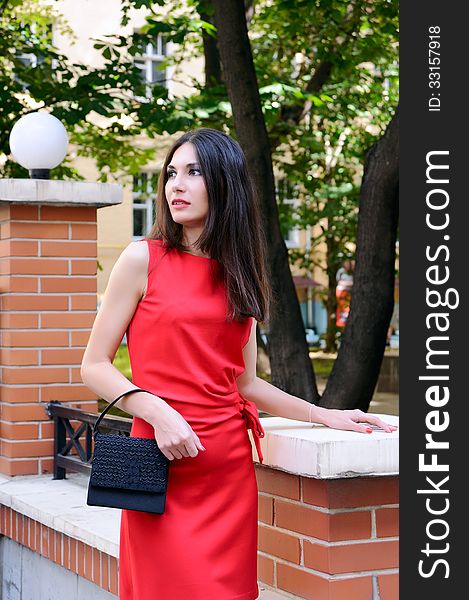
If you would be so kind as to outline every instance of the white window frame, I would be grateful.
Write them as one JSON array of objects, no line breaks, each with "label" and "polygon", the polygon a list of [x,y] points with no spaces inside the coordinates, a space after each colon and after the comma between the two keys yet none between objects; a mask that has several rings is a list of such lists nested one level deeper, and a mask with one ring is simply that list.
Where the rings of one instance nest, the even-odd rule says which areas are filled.
[{"label": "white window frame", "polygon": [[[15,56],[27,66],[34,68],[39,64],[38,56],[31,52],[32,53],[25,52],[27,53],[19,53]],[[55,29],[53,23],[50,23],[49,26],[50,31],[52,40],[54,43]],[[32,33],[36,33],[37,29],[37,24],[33,23],[30,25]],[[54,59],[52,61],[52,67],[55,68],[58,60]]]},{"label": "white window frame", "polygon": [[[300,229],[295,227],[288,230],[288,237],[285,241],[286,246],[289,248],[298,248],[300,245]],[[287,204],[291,204],[296,209],[299,205],[299,199],[284,199],[283,202]]]},{"label": "white window frame", "polygon": [[[145,220],[143,236],[135,235],[132,230],[132,237],[133,241],[139,240],[143,237],[148,234],[153,226],[153,207],[156,200],[156,194],[157,190],[155,184],[155,189],[153,189],[152,182],[152,176],[155,175],[155,183],[158,179],[159,171],[142,171],[138,176],[147,175],[147,183],[145,192],[132,190],[132,229],[133,227],[133,223],[134,211],[145,211]],[[144,199],[144,202],[135,203],[136,198],[141,200]]]},{"label": "white window frame", "polygon": [[[146,91],[146,98],[151,98],[152,94],[152,87],[155,82],[153,79],[153,68],[155,64],[159,64],[164,61],[168,54],[168,42],[165,43],[165,54],[163,51],[163,37],[161,33],[159,33],[155,43],[147,43],[146,45],[144,54],[137,54],[135,57],[135,62],[145,75]],[[160,84],[167,88],[168,88],[168,69],[166,68],[160,72],[164,75],[164,81]]]},{"label": "white window frame", "polygon": [[[285,242],[287,248],[298,248],[300,245],[300,228],[294,227],[287,231],[288,238],[283,238]],[[300,200],[297,198],[285,198],[281,199],[277,195],[277,202],[285,204],[289,204],[296,208],[300,205]],[[276,182],[277,193],[280,185],[283,185],[283,179],[277,179]]]}]

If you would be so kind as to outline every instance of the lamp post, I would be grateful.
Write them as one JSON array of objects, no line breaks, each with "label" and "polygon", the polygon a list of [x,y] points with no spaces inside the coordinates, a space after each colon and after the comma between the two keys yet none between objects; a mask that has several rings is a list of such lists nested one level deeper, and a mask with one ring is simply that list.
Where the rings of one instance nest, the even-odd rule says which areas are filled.
[{"label": "lamp post", "polygon": [[57,118],[47,112],[37,112],[25,115],[16,122],[11,131],[9,139],[10,149],[16,161],[22,166],[29,170],[31,179],[49,179],[51,170],[60,164],[66,155],[68,146],[68,137],[64,126]]},{"label": "lamp post", "polygon": [[[88,411],[97,410],[97,396],[83,384],[79,374],[83,351],[96,315],[97,209],[122,204],[122,187],[116,184],[54,179],[0,177],[0,294],[2,339],[0,357],[0,372],[3,376],[0,395],[1,434],[0,473],[9,476],[47,473],[51,471],[54,446],[44,431],[44,412],[39,405],[54,400],[84,408]],[[15,123],[10,138],[11,152],[18,163],[31,171],[32,177],[49,177],[49,170],[57,166],[66,155],[67,137],[64,127],[56,118],[44,112],[27,114]],[[29,348],[27,357],[17,350],[17,346]],[[18,419],[26,424],[17,428]]]}]

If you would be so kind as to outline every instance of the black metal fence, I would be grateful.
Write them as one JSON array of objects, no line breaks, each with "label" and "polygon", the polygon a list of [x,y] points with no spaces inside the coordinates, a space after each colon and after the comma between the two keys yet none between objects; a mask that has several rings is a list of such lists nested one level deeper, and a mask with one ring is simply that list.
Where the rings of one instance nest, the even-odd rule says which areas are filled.
[{"label": "black metal fence", "polygon": [[[93,437],[92,433],[94,424],[99,416],[99,414],[87,412],[79,409],[68,407],[57,401],[53,401],[46,404],[46,412],[50,418],[54,420],[54,456],[53,479],[66,479],[66,470],[77,472],[90,473],[93,448]],[[132,419],[116,416],[105,416],[99,424],[100,431],[106,429],[122,435],[130,435]],[[80,423],[75,429],[71,421],[76,421]]]}]

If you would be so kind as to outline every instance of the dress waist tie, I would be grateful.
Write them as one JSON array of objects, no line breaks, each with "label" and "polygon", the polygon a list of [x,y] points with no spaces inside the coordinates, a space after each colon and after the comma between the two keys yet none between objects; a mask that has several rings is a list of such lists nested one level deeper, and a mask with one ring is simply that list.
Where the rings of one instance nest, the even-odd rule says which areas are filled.
[{"label": "dress waist tie", "polygon": [[251,429],[259,460],[262,465],[263,461],[263,457],[261,449],[260,439],[266,435],[259,418],[257,407],[254,402],[248,400],[240,395],[239,406],[242,416],[246,423],[247,429]]}]

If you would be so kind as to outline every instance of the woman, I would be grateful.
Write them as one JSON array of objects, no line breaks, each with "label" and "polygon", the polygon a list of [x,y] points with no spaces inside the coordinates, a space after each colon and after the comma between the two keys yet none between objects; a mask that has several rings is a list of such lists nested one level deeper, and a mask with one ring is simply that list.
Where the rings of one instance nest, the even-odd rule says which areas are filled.
[{"label": "woman", "polygon": [[336,286],[336,298],[337,302],[336,315],[336,326],[340,328],[344,328],[350,312],[350,305],[353,286],[353,281],[354,261],[347,259],[343,263],[341,268],[337,271],[336,276],[337,285]]},{"label": "woman", "polygon": [[[118,403],[122,409],[134,416],[131,436],[154,438],[170,462],[165,512],[161,515],[122,510],[120,546],[120,599],[131,600],[254,600],[258,597],[257,574],[257,486],[247,428],[251,429],[261,463],[262,457],[259,439],[264,435],[257,409],[292,419],[319,422],[331,427],[372,433],[368,422],[391,432],[395,428],[359,411],[326,410],[286,393],[256,377],[256,321],[266,322],[271,299],[259,213],[242,149],[231,137],[213,129],[198,129],[179,138],[168,153],[159,182],[156,223],[148,238],[128,244],[115,264],[83,358],[82,373],[84,384],[109,401],[135,386],[153,391],[132,393]],[[111,365],[125,331],[127,338],[134,386]]]}]

